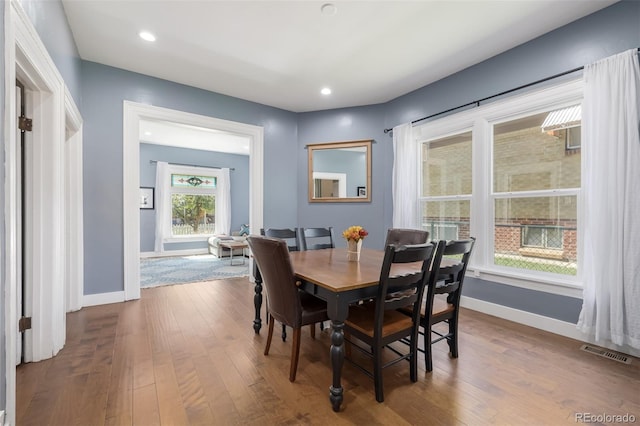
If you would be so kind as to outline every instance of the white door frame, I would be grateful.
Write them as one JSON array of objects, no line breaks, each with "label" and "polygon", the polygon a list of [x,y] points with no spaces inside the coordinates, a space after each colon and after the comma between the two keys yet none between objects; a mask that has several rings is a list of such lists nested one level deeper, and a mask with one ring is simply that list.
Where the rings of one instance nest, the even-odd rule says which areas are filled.
[{"label": "white door frame", "polygon": [[83,173],[82,152],[83,136],[82,117],[69,91],[65,89],[65,134],[64,157],[65,227],[64,239],[66,256],[65,269],[65,312],[77,311],[82,308],[82,304],[84,288],[84,256],[83,233]]},{"label": "white door frame", "polygon": [[[5,264],[1,265],[5,290],[5,366],[6,424],[15,424],[17,306],[17,251],[19,239],[23,237],[17,233],[18,218],[21,213],[18,204],[18,156],[16,96],[14,88],[17,77],[25,86],[27,103],[34,126],[27,136],[32,154],[27,159],[28,177],[26,181],[29,207],[24,221],[29,224],[30,233],[26,236],[27,248],[24,261],[29,267],[26,293],[24,300],[26,312],[32,316],[32,329],[24,334],[25,346],[24,358],[28,361],[37,361],[52,357],[63,347],[65,340],[65,266],[66,256],[64,240],[65,221],[64,180],[65,109],[72,122],[78,123],[77,109],[70,96],[65,105],[65,89],[64,82],[31,22],[17,0],[4,2],[5,34],[5,114],[4,118],[5,182],[4,208],[5,212]],[[70,163],[71,168],[82,166]],[[74,143],[81,143],[81,136]],[[82,208],[76,204],[75,211]]]},{"label": "white door frame", "polygon": [[249,217],[251,230],[260,229],[263,225],[263,127],[241,123],[128,101],[124,101],[123,133],[123,223],[124,253],[124,300],[140,299],[140,224],[139,201],[140,174],[139,153],[139,120],[158,120],[210,129],[216,129],[250,138],[250,157],[249,161],[250,185]]}]

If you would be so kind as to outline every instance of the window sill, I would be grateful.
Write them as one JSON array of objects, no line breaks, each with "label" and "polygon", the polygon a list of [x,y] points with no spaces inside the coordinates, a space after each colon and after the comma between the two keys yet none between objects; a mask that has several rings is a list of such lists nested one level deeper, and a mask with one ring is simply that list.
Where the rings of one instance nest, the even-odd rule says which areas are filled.
[{"label": "window sill", "polygon": [[583,289],[582,282],[578,280],[557,278],[541,274],[539,276],[527,275],[515,272],[494,268],[473,268],[470,264],[467,276],[498,283],[533,290],[582,299],[583,293]]},{"label": "window sill", "polygon": [[209,237],[213,236],[211,235],[198,235],[196,236],[192,235],[189,235],[185,236],[177,236],[169,238],[164,239],[163,243],[175,243],[192,242],[207,241]]}]

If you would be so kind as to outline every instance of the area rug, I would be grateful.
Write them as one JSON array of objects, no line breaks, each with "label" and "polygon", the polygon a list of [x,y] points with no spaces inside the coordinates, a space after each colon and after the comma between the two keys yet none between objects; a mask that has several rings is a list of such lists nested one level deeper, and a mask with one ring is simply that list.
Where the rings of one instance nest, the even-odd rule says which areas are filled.
[{"label": "area rug", "polygon": [[232,266],[228,257],[220,259],[212,255],[195,255],[193,256],[146,258],[140,259],[140,284],[142,288],[154,287],[156,286],[214,280],[247,276],[249,275],[249,262],[246,258],[243,265],[241,256],[234,256]]}]

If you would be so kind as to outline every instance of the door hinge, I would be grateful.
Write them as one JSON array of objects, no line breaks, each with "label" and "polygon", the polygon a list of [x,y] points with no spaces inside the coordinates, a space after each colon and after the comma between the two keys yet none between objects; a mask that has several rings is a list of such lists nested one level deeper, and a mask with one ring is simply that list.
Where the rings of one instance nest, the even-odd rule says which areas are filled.
[{"label": "door hinge", "polygon": [[32,131],[32,119],[26,117],[22,115],[23,116],[19,116],[19,120],[18,125],[19,129],[23,131]]},{"label": "door hinge", "polygon": [[32,318],[30,317],[21,317],[18,324],[19,328],[19,332],[24,332],[24,331],[32,328],[32,326],[31,322]]}]

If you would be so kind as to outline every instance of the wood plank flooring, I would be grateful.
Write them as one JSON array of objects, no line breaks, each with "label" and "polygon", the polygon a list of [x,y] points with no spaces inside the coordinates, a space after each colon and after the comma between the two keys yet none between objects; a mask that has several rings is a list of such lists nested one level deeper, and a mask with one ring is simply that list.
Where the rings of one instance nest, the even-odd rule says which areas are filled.
[{"label": "wood plank flooring", "polygon": [[55,358],[17,367],[17,425],[30,425],[393,425],[576,424],[576,413],[619,415],[632,414],[640,423],[640,359],[627,365],[580,351],[580,342],[468,310],[461,312],[460,359],[449,359],[445,342],[434,345],[434,371],[426,374],[421,356],[418,383],[410,383],[407,363],[401,363],[384,370],[385,403],[376,403],[371,380],[347,362],[343,370],[344,402],[342,411],[334,414],[327,397],[331,379],[329,333],[317,331],[315,340],[310,339],[308,327],[303,330],[300,360],[295,384],[288,381],[291,338],[284,342],[275,335],[269,356],[262,355],[266,339],[266,326],[258,336],[253,332],[253,285],[245,278],[143,289],[141,300],[87,308],[67,315],[67,344]]}]

